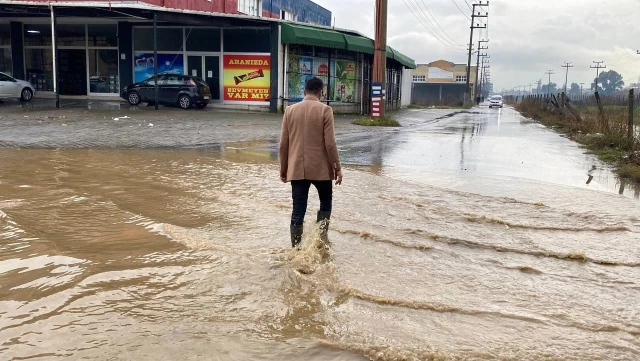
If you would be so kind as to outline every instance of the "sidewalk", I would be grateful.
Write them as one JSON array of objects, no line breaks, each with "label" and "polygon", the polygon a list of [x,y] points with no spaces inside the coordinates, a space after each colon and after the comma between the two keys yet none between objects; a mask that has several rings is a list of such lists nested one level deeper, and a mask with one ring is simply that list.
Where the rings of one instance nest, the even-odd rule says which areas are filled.
[{"label": "sidewalk", "polygon": [[[55,109],[55,99],[36,99],[28,104],[10,100],[0,104],[0,147],[43,148],[195,148],[219,147],[223,143],[263,140],[277,142],[280,135],[282,114],[243,112],[215,109],[199,110],[195,109],[185,110],[163,106],[156,112],[153,107],[131,107],[124,102],[105,100],[73,100],[61,99],[63,109]],[[351,124],[358,115],[335,115],[335,133],[338,138],[369,140],[400,130],[396,128],[364,127]],[[406,110],[393,113],[405,130],[412,125],[427,122],[451,111],[443,110]]]},{"label": "sidewalk", "polygon": [[[267,113],[241,113],[215,109],[207,110],[168,108],[163,106],[156,112],[153,107],[131,107],[124,102],[97,100],[62,100],[64,109],[55,109],[55,99],[40,99],[29,103],[7,101],[0,105],[0,147],[45,148],[177,148],[216,147],[222,143],[255,140],[277,140],[280,134],[282,115]],[[343,117],[339,116],[336,119],[336,133],[369,131],[351,124],[355,116]]]}]

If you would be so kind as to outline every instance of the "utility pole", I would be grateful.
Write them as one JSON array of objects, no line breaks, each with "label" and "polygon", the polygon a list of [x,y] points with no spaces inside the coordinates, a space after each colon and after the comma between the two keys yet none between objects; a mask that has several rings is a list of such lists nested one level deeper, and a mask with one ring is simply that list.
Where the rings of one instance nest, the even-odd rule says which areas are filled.
[{"label": "utility pole", "polygon": [[376,0],[375,7],[375,46],[372,82],[381,84],[382,91],[380,95],[381,99],[379,109],[379,116],[383,116],[385,111],[386,67],[386,51],[387,29],[387,0]]},{"label": "utility pole", "polygon": [[541,85],[542,81],[540,78],[537,83],[537,88],[536,95],[539,95],[541,92]]},{"label": "utility pole", "polygon": [[564,90],[565,96],[567,93],[568,75],[569,69],[569,68],[574,67],[572,64],[573,63],[566,63],[561,66],[564,68],[566,68],[566,76],[565,81]]},{"label": "utility pole", "polygon": [[550,96],[550,92],[551,76],[552,74],[556,74],[552,71],[554,70],[549,70],[545,73],[548,74],[549,78],[548,89],[548,96]]},{"label": "utility pole", "polygon": [[530,87],[529,95],[532,95],[532,86],[535,84],[531,83],[527,85]]},{"label": "utility pole", "polygon": [[478,12],[476,15],[476,7],[485,7],[490,5],[488,0],[485,4],[481,1],[477,4],[473,4],[472,7],[471,26],[468,54],[467,70],[466,75],[466,83],[464,105],[468,104],[471,99],[470,78],[470,73],[471,61],[473,38],[473,33],[474,29],[482,29],[486,28],[486,25],[480,26],[480,24],[475,24],[474,20],[477,18],[487,18],[489,13],[482,15]]},{"label": "utility pole", "polygon": [[583,87],[584,83],[581,82],[580,84],[581,86],[581,91],[580,95],[581,94],[580,96],[582,100],[583,94]]},{"label": "utility pole", "polygon": [[488,47],[482,47],[481,43],[487,43],[490,41],[488,40],[484,40],[484,39],[478,41],[477,63],[476,64],[476,73],[474,85],[476,98],[480,97],[479,96],[479,91],[478,78],[480,70],[480,59],[481,55],[483,57],[488,56],[488,54],[481,54],[481,51],[484,50],[488,49]]},{"label": "utility pole", "polygon": [[483,93],[488,90],[488,86],[489,76],[488,72],[490,71],[490,64],[489,66],[487,61],[485,64],[483,60],[483,68],[482,66],[483,72],[483,84],[482,91]]},{"label": "utility pole", "polygon": [[607,67],[602,65],[601,64],[605,61],[592,61],[597,65],[591,65],[590,68],[595,69],[596,69],[596,75],[597,73],[595,80],[595,92],[598,92],[598,85],[599,71],[600,69],[604,69]]}]

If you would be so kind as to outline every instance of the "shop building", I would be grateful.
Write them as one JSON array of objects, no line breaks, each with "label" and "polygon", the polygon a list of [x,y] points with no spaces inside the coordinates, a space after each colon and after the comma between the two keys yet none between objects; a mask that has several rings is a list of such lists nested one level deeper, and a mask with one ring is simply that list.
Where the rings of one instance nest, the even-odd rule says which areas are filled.
[{"label": "shop building", "polygon": [[[123,86],[152,77],[155,63],[159,71],[199,76],[208,83],[213,94],[209,106],[230,108],[275,111],[302,98],[302,84],[306,78],[316,75],[322,77],[327,84],[323,100],[342,111],[366,113],[373,55],[373,41],[355,32],[316,25],[304,25],[287,20],[238,14],[213,13],[208,11],[181,10],[144,3],[104,2],[52,2],[54,17],[49,3],[0,0],[0,70],[31,82],[40,94],[53,94],[55,81],[61,96],[118,97]],[[415,67],[413,60],[388,47],[388,74],[387,103],[390,108],[400,107],[401,80],[402,68]],[[54,48],[56,53],[58,76],[54,79]],[[154,50],[154,16],[156,21],[157,46]],[[55,23],[55,47],[53,42],[52,23]],[[237,2],[226,1],[227,6],[239,6]],[[276,5],[281,7],[285,0],[280,0]]]},{"label": "shop building", "polygon": [[[450,104],[457,104],[463,102],[466,90],[467,74],[467,64],[458,64],[444,60],[439,60],[426,64],[418,64],[412,72],[412,90],[411,103],[419,105]],[[475,100],[476,94],[476,88],[475,83],[477,68],[473,66],[469,69],[470,75],[470,82],[471,98]]]}]

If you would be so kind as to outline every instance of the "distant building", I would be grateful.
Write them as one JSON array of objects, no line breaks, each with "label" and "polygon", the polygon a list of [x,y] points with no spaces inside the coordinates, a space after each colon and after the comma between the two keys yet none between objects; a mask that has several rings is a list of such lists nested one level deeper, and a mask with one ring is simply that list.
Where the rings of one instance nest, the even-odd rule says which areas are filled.
[{"label": "distant building", "polygon": [[[309,0],[261,0],[262,6],[262,16],[272,18],[296,22],[307,23],[316,25],[331,26],[332,12]],[[238,0],[239,4],[245,1],[257,1],[255,0]]]},{"label": "distant building", "polygon": [[492,82],[488,82],[484,85],[481,86],[484,88],[483,96],[487,97],[493,94],[494,94],[494,86]]},{"label": "distant building", "polygon": [[[417,64],[417,68],[412,71],[412,93],[411,104],[427,105],[449,103],[458,103],[463,101],[464,97],[467,78],[467,68],[466,64],[458,64],[443,60],[439,60],[428,64]],[[472,98],[475,98],[475,86],[476,68],[474,65],[470,70],[470,83]]]}]

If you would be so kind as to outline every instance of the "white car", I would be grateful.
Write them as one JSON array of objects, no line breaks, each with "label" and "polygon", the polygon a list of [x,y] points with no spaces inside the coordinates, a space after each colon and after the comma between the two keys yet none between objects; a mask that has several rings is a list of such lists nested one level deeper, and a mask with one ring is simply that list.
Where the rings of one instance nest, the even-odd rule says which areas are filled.
[{"label": "white car", "polygon": [[496,107],[502,108],[503,106],[503,100],[502,96],[498,95],[495,95],[491,97],[489,101],[489,108]]},{"label": "white car", "polygon": [[7,74],[0,72],[0,99],[15,98],[19,99],[23,101],[28,101],[32,100],[36,92],[35,89],[30,82],[13,78],[13,77]]}]

